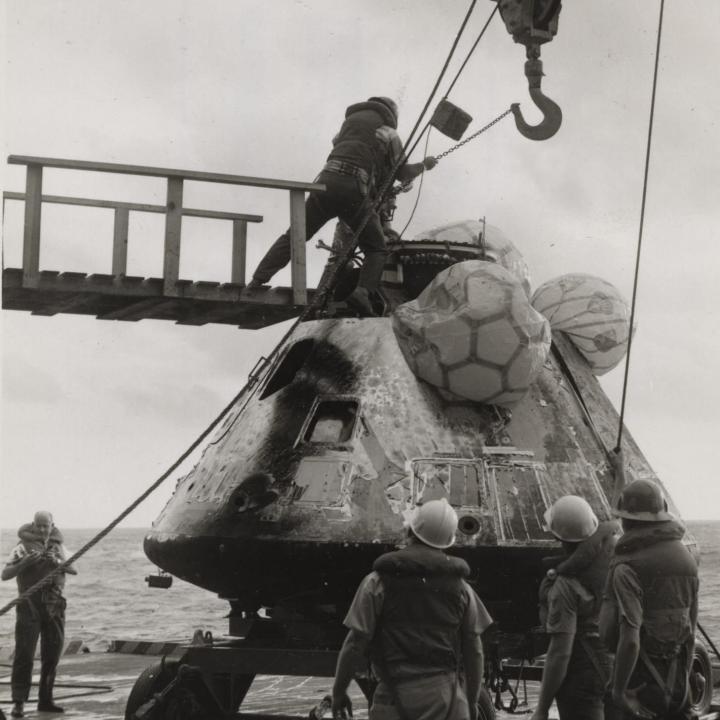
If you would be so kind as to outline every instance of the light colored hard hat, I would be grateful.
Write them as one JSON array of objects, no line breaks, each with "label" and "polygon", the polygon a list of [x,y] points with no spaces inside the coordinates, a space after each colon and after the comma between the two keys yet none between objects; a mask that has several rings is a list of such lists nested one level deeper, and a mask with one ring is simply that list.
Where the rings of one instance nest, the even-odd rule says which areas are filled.
[{"label": "light colored hard hat", "polygon": [[454,544],[458,521],[457,514],[445,498],[437,500],[431,500],[421,505],[417,505],[411,515],[408,523],[410,528],[420,541],[433,548],[444,549],[448,548]]},{"label": "light colored hard hat", "polygon": [[668,505],[659,486],[651,480],[639,479],[631,482],[624,488],[619,499],[617,509],[612,512],[615,516],[623,518],[650,522],[665,521],[674,519],[674,515],[668,511]]},{"label": "light colored hard hat", "polygon": [[588,502],[582,497],[574,495],[566,495],[557,500],[545,513],[544,519],[552,534],[562,541],[569,542],[579,542],[592,536],[598,528],[599,522]]}]

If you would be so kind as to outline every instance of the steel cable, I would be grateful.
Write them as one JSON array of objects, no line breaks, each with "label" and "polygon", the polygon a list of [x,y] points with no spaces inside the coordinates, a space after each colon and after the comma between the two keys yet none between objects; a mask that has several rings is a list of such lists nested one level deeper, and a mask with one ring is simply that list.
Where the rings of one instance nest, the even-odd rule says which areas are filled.
[{"label": "steel cable", "polygon": [[664,7],[664,0],[660,0],[660,7],[652,90],[646,152],[638,238],[631,304],[631,310],[628,334],[628,345],[625,366],[616,450],[621,447],[628,382],[637,294],[643,234],[651,149],[657,86]]}]

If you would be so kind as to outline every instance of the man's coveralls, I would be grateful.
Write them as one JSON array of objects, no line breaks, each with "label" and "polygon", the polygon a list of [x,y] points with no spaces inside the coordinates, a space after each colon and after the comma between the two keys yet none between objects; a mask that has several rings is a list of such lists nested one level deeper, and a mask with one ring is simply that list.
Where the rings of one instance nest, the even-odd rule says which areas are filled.
[{"label": "man's coveralls", "polygon": [[[642,704],[658,711],[658,697],[660,701],[659,717],[675,720],[684,720],[691,717],[687,702],[689,671],[691,666],[698,609],[698,572],[696,560],[682,542],[684,528],[675,521],[662,521],[627,530],[617,544],[611,565],[600,618],[600,631],[606,645],[613,650],[617,647],[620,622],[624,622],[640,632],[640,653],[628,687],[633,689],[646,685],[637,696]],[[663,712],[662,705],[669,705],[669,710]]]}]

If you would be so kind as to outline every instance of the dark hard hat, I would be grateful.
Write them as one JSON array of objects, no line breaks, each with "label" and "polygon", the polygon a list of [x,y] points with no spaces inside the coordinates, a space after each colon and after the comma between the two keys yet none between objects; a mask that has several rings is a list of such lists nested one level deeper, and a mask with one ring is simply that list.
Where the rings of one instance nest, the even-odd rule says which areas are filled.
[{"label": "dark hard hat", "polygon": [[395,124],[397,127],[398,112],[398,108],[396,103],[391,98],[383,96],[373,96],[367,100],[371,102],[376,102],[381,104],[388,108],[392,114],[395,120]]},{"label": "dark hard hat", "polygon": [[628,519],[651,522],[673,520],[674,516],[668,511],[668,506],[660,488],[656,483],[648,480],[639,479],[631,482],[622,491],[618,504],[618,508],[612,512],[615,516]]}]

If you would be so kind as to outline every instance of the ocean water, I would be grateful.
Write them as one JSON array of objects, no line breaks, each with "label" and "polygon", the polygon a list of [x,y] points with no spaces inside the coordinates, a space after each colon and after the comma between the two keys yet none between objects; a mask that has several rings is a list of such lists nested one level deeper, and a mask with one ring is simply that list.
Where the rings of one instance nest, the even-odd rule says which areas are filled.
[{"label": "ocean water", "polygon": [[[170,589],[150,589],[143,578],[157,570],[141,551],[145,529],[116,529],[77,562],[78,576],[68,576],[65,594],[68,600],[66,638],[82,640],[92,651],[104,651],[112,640],[189,641],[196,629],[208,630],[217,636],[227,633],[228,604],[214,595],[175,578]],[[687,522],[689,531],[695,536],[701,548],[701,565],[700,622],[715,644],[720,647],[720,522]],[[13,645],[14,609],[0,617],[0,649]],[[78,549],[97,532],[90,529],[64,530],[66,545],[71,551]],[[0,550],[3,564],[16,541],[15,531],[3,530],[0,536]],[[12,581],[0,582],[0,607],[16,596],[16,583]]]}]

